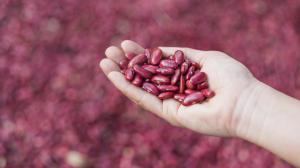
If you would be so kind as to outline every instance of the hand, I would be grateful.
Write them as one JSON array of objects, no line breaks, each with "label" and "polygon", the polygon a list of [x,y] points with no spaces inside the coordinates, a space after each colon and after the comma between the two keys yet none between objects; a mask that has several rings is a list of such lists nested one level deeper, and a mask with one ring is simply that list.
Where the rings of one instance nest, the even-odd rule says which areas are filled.
[{"label": "hand", "polygon": [[240,122],[241,111],[239,107],[246,105],[248,96],[251,92],[251,90],[257,81],[245,66],[224,53],[216,51],[202,51],[188,48],[168,47],[160,47],[164,54],[165,55],[171,55],[177,50],[182,50],[187,58],[200,64],[202,67],[201,71],[207,72],[208,77],[208,81],[211,89],[215,91],[216,95],[212,98],[200,104],[195,104],[191,106],[184,106],[173,99],[161,100],[147,92],[129,83],[120,72],[118,65],[118,62],[124,58],[124,53],[140,53],[144,51],[144,48],[132,41],[127,40],[122,42],[121,47],[122,49],[114,46],[108,47],[105,53],[107,57],[100,61],[100,66],[111,82],[125,95],[139,105],[171,123],[172,125],[189,128],[197,132],[211,135],[228,136],[236,136],[236,132]]}]

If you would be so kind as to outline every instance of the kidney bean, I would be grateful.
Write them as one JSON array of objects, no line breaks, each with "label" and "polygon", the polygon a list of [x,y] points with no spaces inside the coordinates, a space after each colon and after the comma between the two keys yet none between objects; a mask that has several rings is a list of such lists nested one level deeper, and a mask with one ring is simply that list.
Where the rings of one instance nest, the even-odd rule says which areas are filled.
[{"label": "kidney bean", "polygon": [[146,82],[144,82],[142,88],[146,91],[152,94],[157,96],[159,93],[159,91],[157,87],[153,84]]},{"label": "kidney bean", "polygon": [[152,74],[156,74],[156,70],[160,67],[152,65],[146,65],[148,64],[144,65],[141,67],[148,71],[152,73]]},{"label": "kidney bean", "polygon": [[134,70],[131,68],[130,68],[126,70],[125,73],[125,77],[128,81],[132,81],[134,77]]},{"label": "kidney bean", "polygon": [[191,65],[195,67],[197,68],[195,69],[200,69],[200,65],[198,63],[191,61]]},{"label": "kidney bean", "polygon": [[135,75],[135,76],[131,83],[136,86],[139,87],[141,86],[143,82],[143,78],[139,75]]},{"label": "kidney bean", "polygon": [[144,54],[146,55],[148,62],[149,63],[150,63],[151,55],[151,50],[149,49],[145,49]]},{"label": "kidney bean", "polygon": [[188,89],[187,89],[183,92],[186,92],[184,93],[188,95],[196,92],[198,92],[196,90]]},{"label": "kidney bean", "polygon": [[206,81],[197,85],[197,90],[202,91],[200,90],[207,89],[209,87],[208,82]]},{"label": "kidney bean", "polygon": [[188,70],[189,66],[190,65],[186,62],[185,62],[181,64],[181,72],[184,76]]},{"label": "kidney bean", "polygon": [[191,80],[187,80],[186,83],[186,87],[189,89],[193,89],[191,90],[195,89],[195,85],[194,85],[189,81]]},{"label": "kidney bean", "polygon": [[125,57],[130,60],[136,56],[136,54],[132,53],[127,53],[126,52]]},{"label": "kidney bean", "polygon": [[153,83],[160,85],[165,85],[170,83],[170,79],[166,76],[160,75],[156,75],[152,77],[151,80]]},{"label": "kidney bean", "polygon": [[165,60],[161,60],[159,66],[162,67],[167,67],[171,68],[176,69],[178,65],[174,60],[166,59]]},{"label": "kidney bean", "polygon": [[179,93],[184,93],[185,87],[185,79],[183,75],[181,75],[180,78],[180,84],[179,88],[180,86]]},{"label": "kidney bean", "polygon": [[159,73],[165,75],[173,75],[175,73],[174,69],[166,67],[162,67],[157,69],[156,68],[156,73]]},{"label": "kidney bean", "polygon": [[168,85],[158,85],[157,88],[161,91],[163,92],[170,91],[174,92],[179,90],[178,86]]},{"label": "kidney bean", "polygon": [[186,75],[186,80],[188,80],[193,76],[196,69],[194,66],[191,66],[188,70],[188,71]]},{"label": "kidney bean", "polygon": [[147,61],[147,57],[143,54],[140,54],[136,56],[130,60],[128,64],[128,68],[132,67],[137,64],[139,65],[145,63]]},{"label": "kidney bean", "polygon": [[145,78],[151,78],[152,76],[152,74],[151,73],[140,66],[138,65],[134,65],[133,68],[136,73]]},{"label": "kidney bean", "polygon": [[181,65],[184,61],[184,53],[182,51],[178,50],[174,53],[174,61],[179,65]]},{"label": "kidney bean", "polygon": [[171,79],[171,85],[175,85],[179,79],[180,77],[180,69],[176,69],[174,74]]},{"label": "kidney bean", "polygon": [[207,77],[205,73],[203,72],[198,72],[194,74],[190,79],[191,84],[195,85],[198,84],[199,84],[207,80]]},{"label": "kidney bean", "polygon": [[158,96],[158,98],[162,100],[172,98],[174,96],[174,92],[162,92],[164,93],[160,93]]},{"label": "kidney bean", "polygon": [[182,103],[183,105],[187,106],[198,103],[202,102],[205,98],[203,94],[200,92],[196,92],[191,94],[186,96]]},{"label": "kidney bean", "polygon": [[215,94],[215,92],[209,89],[205,89],[201,91],[204,96],[208,98],[210,98],[214,96]]},{"label": "kidney bean", "polygon": [[181,101],[182,103],[185,98],[187,96],[184,94],[176,94],[174,95],[174,99],[175,99],[181,103]]},{"label": "kidney bean", "polygon": [[174,55],[170,55],[168,58],[171,60],[174,60]]},{"label": "kidney bean", "polygon": [[157,48],[153,50],[151,55],[150,62],[151,64],[156,65],[161,61],[162,57],[162,51],[158,48]]},{"label": "kidney bean", "polygon": [[128,61],[129,63],[128,59],[124,59],[120,61],[119,64],[120,68],[122,69],[126,69],[128,65]]}]

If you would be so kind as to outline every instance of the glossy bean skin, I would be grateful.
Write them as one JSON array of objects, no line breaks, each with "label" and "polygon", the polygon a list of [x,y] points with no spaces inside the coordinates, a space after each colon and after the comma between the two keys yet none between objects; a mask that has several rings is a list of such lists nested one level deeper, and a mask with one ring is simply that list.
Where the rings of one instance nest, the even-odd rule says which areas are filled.
[{"label": "glossy bean skin", "polygon": [[185,98],[187,96],[184,94],[175,94],[173,98],[181,103],[181,101],[182,103]]},{"label": "glossy bean skin", "polygon": [[126,70],[125,73],[125,77],[128,81],[132,81],[134,77],[134,73],[135,75],[133,68],[130,68]]},{"label": "glossy bean skin", "polygon": [[135,76],[131,83],[136,86],[139,87],[141,87],[143,82],[143,78],[139,75],[135,75]]},{"label": "glossy bean skin", "polygon": [[164,75],[173,75],[175,72],[175,70],[171,68],[167,67],[161,67],[157,69],[156,68],[156,73],[158,73]]},{"label": "glossy bean skin", "polygon": [[179,66],[178,65],[174,60],[167,59],[165,60],[161,60],[159,66],[162,67],[167,67],[175,69]]},{"label": "glossy bean skin", "polygon": [[186,62],[185,62],[181,64],[181,72],[184,76],[187,72],[189,67],[189,64]]},{"label": "glossy bean skin", "polygon": [[186,92],[184,93],[188,95],[196,92],[198,92],[196,90],[188,89],[187,89],[183,92]]},{"label": "glossy bean skin", "polygon": [[137,64],[138,65],[140,65],[146,62],[147,62],[147,58],[146,55],[142,54],[140,54],[136,56],[130,60],[128,64],[128,68],[130,68]]},{"label": "glossy bean skin", "polygon": [[136,56],[136,54],[132,53],[126,53],[125,56],[128,60],[130,60]]},{"label": "glossy bean skin", "polygon": [[193,76],[196,69],[194,66],[191,66],[188,70],[188,71],[186,75],[186,80],[188,80]]},{"label": "glossy bean skin", "polygon": [[148,62],[149,63],[150,63],[151,55],[151,50],[149,49],[145,49],[144,54],[146,55]]},{"label": "glossy bean skin", "polygon": [[151,80],[153,83],[160,85],[166,85],[170,83],[170,78],[166,76],[162,75],[156,75],[152,77]]},{"label": "glossy bean skin", "polygon": [[141,67],[148,71],[152,73],[152,74],[156,74],[156,70],[160,67],[152,65],[151,65],[144,65]]},{"label": "glossy bean skin", "polygon": [[195,89],[195,85],[194,85],[189,81],[191,80],[187,80],[186,83],[186,87],[189,89],[193,89],[191,90]]},{"label": "glossy bean skin", "polygon": [[175,92],[179,90],[178,86],[168,85],[158,85],[157,88],[162,92],[167,92],[172,91],[170,92]]},{"label": "glossy bean skin", "polygon": [[196,85],[201,83],[207,80],[207,77],[205,73],[204,72],[200,72],[200,71],[196,73],[190,78],[190,80],[191,84]]},{"label": "glossy bean skin", "polygon": [[158,89],[155,85],[148,82],[144,82],[142,86],[143,89],[148,92],[152,94],[157,96],[159,94],[159,90]]},{"label": "glossy bean skin", "polygon": [[174,74],[171,79],[171,85],[175,85],[179,79],[180,77],[180,72],[181,74],[180,69],[176,69]]},{"label": "glossy bean skin", "polygon": [[128,59],[124,59],[120,61],[119,64],[120,68],[122,69],[126,69],[128,65],[129,62]]},{"label": "glossy bean skin", "polygon": [[210,98],[214,96],[215,94],[215,92],[209,89],[205,89],[201,91],[203,95],[207,98]]},{"label": "glossy bean skin", "polygon": [[181,65],[184,61],[184,53],[182,51],[178,50],[176,52],[175,50],[174,57],[174,61],[179,65]]},{"label": "glossy bean skin", "polygon": [[174,60],[174,55],[170,55],[168,58],[171,60]]},{"label": "glossy bean skin", "polygon": [[201,93],[203,92],[197,92],[193,93],[189,95],[186,96],[182,103],[184,106],[187,106],[202,102],[202,100],[203,102],[205,98],[203,94]]},{"label": "glossy bean skin", "polygon": [[182,93],[180,94],[184,93],[185,87],[185,79],[183,75],[181,75],[180,78],[180,87],[179,85],[180,90],[179,88],[179,93]]},{"label": "glossy bean skin", "polygon": [[174,96],[174,92],[163,92],[159,94],[158,97],[159,99],[163,100],[171,98]]},{"label": "glossy bean skin", "polygon": [[133,68],[136,73],[145,78],[151,78],[152,76],[152,74],[151,73],[140,66],[138,65],[134,65]]},{"label": "glossy bean skin", "polygon": [[197,85],[197,90],[202,91],[200,90],[207,89],[209,87],[208,82],[206,81]]},{"label": "glossy bean skin", "polygon": [[150,58],[150,64],[155,65],[159,64],[162,58],[162,51],[158,48],[157,48],[153,50]]}]

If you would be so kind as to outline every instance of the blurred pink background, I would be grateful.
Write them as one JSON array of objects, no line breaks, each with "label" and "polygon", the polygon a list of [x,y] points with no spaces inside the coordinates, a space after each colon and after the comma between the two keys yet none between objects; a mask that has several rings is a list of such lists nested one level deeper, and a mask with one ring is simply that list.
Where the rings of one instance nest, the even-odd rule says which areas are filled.
[{"label": "blurred pink background", "polygon": [[153,115],[139,108],[118,92],[105,77],[98,67],[99,60],[104,57],[105,48],[113,44],[118,45],[123,39],[132,39],[147,47],[164,46],[183,46],[206,50],[223,50],[243,63],[262,81],[296,98],[300,98],[300,0],[220,0],[216,1],[206,0],[161,0],[157,1],[141,0],[119,0],[1,0],[0,7],[0,168],[31,167],[78,167],[82,166],[108,168],[116,167],[127,168],[201,167],[260,168],[287,168],[291,166],[263,149],[241,140],[200,135],[185,129],[175,128]]}]

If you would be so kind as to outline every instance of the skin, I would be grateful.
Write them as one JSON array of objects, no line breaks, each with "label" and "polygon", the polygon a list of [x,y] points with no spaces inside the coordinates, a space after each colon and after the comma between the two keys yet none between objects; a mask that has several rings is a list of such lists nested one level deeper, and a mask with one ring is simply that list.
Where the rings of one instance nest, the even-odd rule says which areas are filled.
[{"label": "skin", "polygon": [[202,51],[188,48],[170,47],[159,47],[165,55],[171,55],[177,50],[182,50],[187,58],[196,62],[202,66],[201,71],[207,72],[210,88],[215,91],[216,95],[212,98],[200,104],[195,104],[191,106],[184,106],[172,99],[168,99],[163,101],[126,81],[118,66],[118,62],[124,58],[124,53],[141,53],[145,49],[131,40],[126,40],[121,43],[121,48],[114,46],[108,47],[105,53],[107,57],[100,61],[100,67],[111,82],[125,95],[134,102],[141,106],[145,109],[152,112],[175,126],[187,128],[203,134],[230,137],[239,137],[263,147],[284,159],[295,166],[300,166],[300,102],[295,99],[281,93],[257,80],[244,65],[222,52],[216,51]]}]

